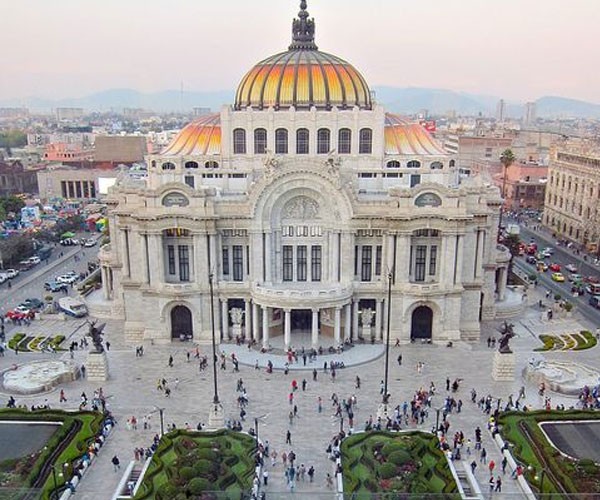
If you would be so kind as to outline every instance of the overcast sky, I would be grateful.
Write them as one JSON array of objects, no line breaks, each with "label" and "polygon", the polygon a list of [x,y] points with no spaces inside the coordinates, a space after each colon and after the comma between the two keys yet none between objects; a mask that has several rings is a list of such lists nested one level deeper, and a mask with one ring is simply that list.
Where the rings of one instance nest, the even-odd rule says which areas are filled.
[{"label": "overcast sky", "polygon": [[[299,0],[21,0],[0,2],[0,99],[30,96],[55,98],[76,97],[111,88],[131,88],[146,92],[180,88],[181,82],[186,90],[234,90],[244,73],[260,60],[289,46],[291,20],[298,12]],[[495,95],[511,100],[533,100],[544,95],[558,95],[600,102],[600,41],[596,32],[600,14],[600,0],[308,0],[308,10],[316,21],[316,40],[320,49],[346,59],[361,71],[371,86],[428,87]]]}]

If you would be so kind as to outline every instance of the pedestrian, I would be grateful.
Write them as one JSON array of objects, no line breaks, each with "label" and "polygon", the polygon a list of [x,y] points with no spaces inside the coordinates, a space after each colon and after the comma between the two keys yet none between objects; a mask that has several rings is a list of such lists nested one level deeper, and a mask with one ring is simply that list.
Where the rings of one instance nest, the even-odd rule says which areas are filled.
[{"label": "pedestrian", "polygon": [[106,341],[106,350],[109,351],[110,349],[110,342],[108,341]]},{"label": "pedestrian", "polygon": [[397,358],[398,365],[401,366],[402,364],[402,354],[399,354]]},{"label": "pedestrian", "polygon": [[318,400],[318,413],[322,413],[322,399],[319,395]]},{"label": "pedestrian", "polygon": [[120,463],[119,459],[117,455],[114,455],[111,461],[113,465],[114,469],[114,472],[117,472],[120,467]]},{"label": "pedestrian", "polygon": [[302,382],[302,391],[306,391],[307,382],[306,379],[303,379]]},{"label": "pedestrian", "polygon": [[312,373],[313,375],[313,381],[317,381],[317,377],[318,373],[316,369],[317,368],[315,368]]},{"label": "pedestrian", "polygon": [[490,475],[493,475],[493,473],[495,466],[496,465],[494,460],[493,459],[489,462],[488,466],[490,473]]},{"label": "pedestrian", "polygon": [[67,402],[67,397],[66,399],[65,393],[63,389],[61,389],[60,394],[60,399],[59,401],[60,403]]},{"label": "pedestrian", "polygon": [[285,443],[291,445],[292,445],[291,437],[291,433],[289,429],[288,429],[286,433],[286,439]]},{"label": "pedestrian", "polygon": [[490,488],[490,492],[493,492],[495,487],[495,481],[493,476],[490,476],[489,482],[488,483]]},{"label": "pedestrian", "polygon": [[264,486],[267,486],[268,484],[268,480],[269,474],[267,469],[264,469],[263,472],[263,482]]},{"label": "pedestrian", "polygon": [[507,458],[508,457],[504,456],[501,462],[502,472],[504,475],[506,472],[507,462]]},{"label": "pedestrian", "polygon": [[477,467],[477,464],[475,460],[473,460],[470,465],[472,474],[474,474]]},{"label": "pedestrian", "polygon": [[381,380],[380,385],[380,394],[383,394],[384,392],[385,384],[384,386],[384,382],[385,381]]},{"label": "pedestrian", "polygon": [[502,482],[502,480],[500,476],[497,476],[496,480],[495,491],[497,492],[501,492]]},{"label": "pedestrian", "polygon": [[361,380],[359,376],[357,374],[356,379],[355,388],[358,389],[360,389],[361,384]]},{"label": "pedestrian", "polygon": [[174,356],[170,355],[168,361],[168,365],[169,367],[173,367],[173,357]]},{"label": "pedestrian", "polygon": [[309,482],[312,483],[314,479],[315,470],[313,466],[311,465],[308,470]]},{"label": "pedestrian", "polygon": [[480,462],[484,464],[488,463],[487,462],[487,453],[485,448],[482,448],[480,454]]}]

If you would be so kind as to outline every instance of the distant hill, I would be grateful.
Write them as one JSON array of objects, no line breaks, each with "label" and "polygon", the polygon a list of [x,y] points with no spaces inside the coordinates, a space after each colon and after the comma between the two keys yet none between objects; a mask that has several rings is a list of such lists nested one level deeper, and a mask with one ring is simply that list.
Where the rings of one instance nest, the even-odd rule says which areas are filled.
[{"label": "distant hill", "polygon": [[[185,91],[169,90],[152,93],[144,93],[129,89],[110,89],[78,98],[52,100],[36,98],[0,100],[0,107],[26,106],[34,111],[49,111],[58,107],[80,107],[88,110],[101,111],[118,111],[124,108],[142,108],[159,112],[176,111],[188,111],[195,107],[207,107],[217,112],[223,104],[232,103],[234,99],[234,92],[230,90],[216,91]],[[499,97],[495,96],[473,94],[443,89],[415,88],[374,87],[377,101],[393,112],[411,114],[426,110],[431,114],[444,114],[452,110],[461,115],[475,115],[494,116]],[[546,96],[537,100],[537,116],[542,117],[550,117],[577,118],[581,117],[600,118],[600,104],[553,96]],[[519,119],[523,114],[523,103],[507,102],[507,115]]]}]

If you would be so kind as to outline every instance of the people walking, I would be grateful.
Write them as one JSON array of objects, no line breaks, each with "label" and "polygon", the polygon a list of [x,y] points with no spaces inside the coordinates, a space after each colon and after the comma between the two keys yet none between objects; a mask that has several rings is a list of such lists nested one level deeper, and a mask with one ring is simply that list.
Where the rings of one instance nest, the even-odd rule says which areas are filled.
[{"label": "people walking", "polygon": [[120,461],[117,455],[114,455],[111,461],[113,465],[114,471],[115,472],[117,472],[120,467]]},{"label": "people walking", "polygon": [[288,429],[286,433],[286,439],[285,443],[291,445],[292,445],[291,434],[290,430]]}]

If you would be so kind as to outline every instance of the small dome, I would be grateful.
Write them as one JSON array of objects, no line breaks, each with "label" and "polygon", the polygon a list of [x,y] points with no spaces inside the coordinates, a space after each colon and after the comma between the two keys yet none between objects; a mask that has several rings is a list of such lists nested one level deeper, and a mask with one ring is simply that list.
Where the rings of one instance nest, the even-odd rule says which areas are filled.
[{"label": "small dome", "polygon": [[385,154],[390,155],[421,155],[444,156],[448,154],[443,148],[429,133],[424,127],[419,124],[410,122],[394,114],[386,113],[385,118]]},{"label": "small dome", "polygon": [[313,19],[308,19],[306,8],[306,0],[302,0],[299,13],[292,26],[292,42],[287,52],[278,53],[258,63],[243,77],[236,92],[235,109],[239,110],[250,106],[260,109],[272,107],[278,110],[293,107],[297,109],[309,109],[314,106],[320,109],[330,109],[334,106],[342,108],[350,108],[357,106],[362,109],[372,109],[372,103],[370,91],[364,78],[351,64],[333,55],[319,51],[314,42],[315,23]]},{"label": "small dome", "polygon": [[185,156],[208,155],[221,154],[221,136],[220,113],[203,116],[185,126],[175,137],[167,147],[161,151],[161,155],[166,156]]}]

